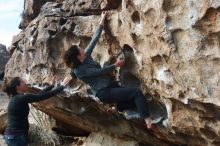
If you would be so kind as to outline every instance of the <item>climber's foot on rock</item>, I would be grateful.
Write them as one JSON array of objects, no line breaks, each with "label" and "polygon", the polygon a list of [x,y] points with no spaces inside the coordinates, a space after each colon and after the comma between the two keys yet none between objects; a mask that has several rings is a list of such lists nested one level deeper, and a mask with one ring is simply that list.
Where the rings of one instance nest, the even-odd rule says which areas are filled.
[{"label": "climber's foot on rock", "polygon": [[152,124],[156,124],[162,121],[163,119],[163,117],[160,117],[156,118],[152,120]]},{"label": "climber's foot on rock", "polygon": [[163,117],[159,117],[152,120],[152,119],[153,118],[149,117],[145,119],[145,127],[146,125],[147,129],[151,129],[153,125],[154,124],[156,124],[162,121],[160,120],[163,120]]}]

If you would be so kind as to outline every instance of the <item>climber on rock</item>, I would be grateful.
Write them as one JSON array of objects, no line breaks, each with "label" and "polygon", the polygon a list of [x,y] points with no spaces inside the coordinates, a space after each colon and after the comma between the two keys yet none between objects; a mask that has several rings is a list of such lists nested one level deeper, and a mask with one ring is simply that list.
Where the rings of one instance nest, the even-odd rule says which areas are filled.
[{"label": "climber on rock", "polygon": [[29,124],[28,120],[29,108],[28,103],[36,102],[47,99],[55,95],[63,90],[70,80],[71,78],[66,77],[61,83],[61,85],[54,88],[55,81],[55,77],[53,77],[52,81],[52,85],[49,86],[40,93],[38,94],[28,94],[24,93],[27,91],[27,86],[25,82],[19,77],[14,77],[9,83],[4,85],[4,90],[10,97],[8,106],[7,111],[7,125],[6,129],[4,133],[4,138],[8,146],[27,146],[28,144],[28,134]]},{"label": "climber on rock", "polygon": [[102,32],[104,25],[104,21],[106,16],[106,12],[103,12],[101,16],[101,20],[99,25],[92,38],[88,46],[84,49],[83,49],[76,45],[71,46],[63,55],[63,59],[66,65],[72,69],[71,73],[72,77],[78,78],[90,86],[94,95],[100,99],[104,103],[116,103],[119,111],[122,111],[131,107],[126,106],[133,104],[137,109],[143,119],[145,120],[146,126],[149,129],[152,125],[152,120],[149,114],[148,107],[143,94],[142,91],[137,88],[127,87],[121,87],[117,82],[112,80],[112,78],[108,74],[112,72],[115,68],[120,67],[124,64],[124,60],[119,59],[113,64],[102,68],[98,63],[94,61],[91,55],[100,36]]}]

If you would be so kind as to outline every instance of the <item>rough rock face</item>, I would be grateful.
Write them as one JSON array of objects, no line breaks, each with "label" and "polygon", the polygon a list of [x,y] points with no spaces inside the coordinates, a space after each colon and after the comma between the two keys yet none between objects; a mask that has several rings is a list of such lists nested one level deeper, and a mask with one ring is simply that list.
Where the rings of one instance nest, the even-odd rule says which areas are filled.
[{"label": "rough rock face", "polygon": [[25,29],[30,22],[35,18],[37,17],[39,13],[42,6],[47,2],[61,2],[64,0],[24,0],[24,9],[21,16],[22,16],[22,18],[21,22],[19,26],[20,29]]},{"label": "rough rock face", "polygon": [[129,141],[123,141],[110,137],[110,136],[100,132],[101,133],[94,133],[90,134],[90,135],[87,139],[83,145],[83,146],[87,146],[102,145],[107,145],[111,144],[111,146],[119,146],[117,145],[124,146],[135,146],[139,145],[135,142]]},{"label": "rough rock face", "polygon": [[[2,90],[3,90],[3,84],[4,84],[2,80],[3,80],[4,76],[4,74],[5,66],[9,59],[9,54],[6,49],[6,46],[1,44],[0,45],[0,120],[1,118],[0,123],[0,133],[2,133],[3,132],[6,125],[6,110],[8,102],[8,99],[6,95]],[[0,142],[0,146],[1,145],[4,145],[2,144],[1,143],[2,142]],[[1,139],[3,138],[0,138],[0,141],[1,141]]]},{"label": "rough rock face", "polygon": [[4,72],[5,68],[5,66],[7,62],[9,59],[9,54],[6,49],[6,46],[1,44],[0,45],[0,74]]},{"label": "rough rock face", "polygon": [[[93,53],[94,59],[103,65],[110,57],[119,53],[123,44],[127,44],[134,49],[128,52],[126,61],[130,59],[121,70],[125,75],[129,74],[129,80],[124,76],[124,83],[137,83],[146,95],[150,94],[153,98],[158,100],[166,106],[168,115],[164,123],[165,129],[153,130],[153,135],[161,144],[168,143],[179,145],[220,145],[220,93],[219,88],[220,54],[219,50],[220,30],[220,0],[190,0],[186,1],[180,0],[157,0],[153,1],[149,0],[141,1],[143,0],[81,0],[43,1],[37,10],[28,10],[32,5],[28,5],[26,0],[25,13],[37,14],[23,26],[23,31],[14,38],[11,49],[12,56],[6,67],[6,78],[10,78],[14,76],[21,76],[29,83],[39,85],[48,82],[54,73],[61,78],[70,73],[70,70],[66,68],[62,60],[62,53],[69,48],[72,44],[76,44],[83,48],[87,45],[90,40],[92,35],[97,27],[101,12],[104,10],[108,10],[108,18],[106,22],[105,31],[102,35]],[[86,95],[86,86],[78,80],[74,80],[66,92],[71,93],[83,93],[82,96]],[[63,109],[69,109],[67,102],[63,105]],[[72,113],[69,118],[74,119],[74,113]],[[55,116],[51,110],[51,116]],[[91,128],[88,132],[92,132]],[[154,145],[154,141],[150,144]],[[23,21],[28,20],[24,18]]]},{"label": "rough rock face", "polygon": [[6,95],[2,90],[3,86],[3,81],[0,81],[0,98],[1,96],[0,101],[0,120],[1,118],[0,123],[0,133],[3,133],[6,126],[6,121],[7,109],[6,111],[8,103],[8,99]]}]

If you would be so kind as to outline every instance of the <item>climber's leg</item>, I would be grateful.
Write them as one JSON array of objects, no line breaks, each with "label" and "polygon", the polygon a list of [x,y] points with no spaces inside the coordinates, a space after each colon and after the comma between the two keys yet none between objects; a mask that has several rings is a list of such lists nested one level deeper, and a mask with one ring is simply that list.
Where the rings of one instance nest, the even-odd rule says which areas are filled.
[{"label": "climber's leg", "polygon": [[145,121],[149,129],[151,126],[151,119],[149,113],[147,104],[145,100],[145,98],[143,94],[140,89],[136,88],[129,87],[125,87],[123,88],[107,88],[103,90],[99,93],[97,95],[100,99],[102,102],[107,103],[117,103],[128,102],[132,102],[136,105],[137,109],[140,114],[140,115]]}]

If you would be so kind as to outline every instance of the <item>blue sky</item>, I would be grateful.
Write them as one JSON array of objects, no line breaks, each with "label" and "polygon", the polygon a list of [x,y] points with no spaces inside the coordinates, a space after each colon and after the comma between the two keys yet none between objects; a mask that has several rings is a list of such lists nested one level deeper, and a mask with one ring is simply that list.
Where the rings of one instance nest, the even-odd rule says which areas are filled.
[{"label": "blue sky", "polygon": [[11,45],[12,37],[20,32],[20,31],[18,28],[21,18],[20,14],[21,15],[23,8],[23,4],[24,0],[0,0],[0,43],[6,45],[7,47]]}]

